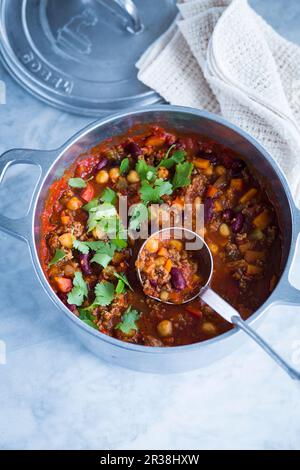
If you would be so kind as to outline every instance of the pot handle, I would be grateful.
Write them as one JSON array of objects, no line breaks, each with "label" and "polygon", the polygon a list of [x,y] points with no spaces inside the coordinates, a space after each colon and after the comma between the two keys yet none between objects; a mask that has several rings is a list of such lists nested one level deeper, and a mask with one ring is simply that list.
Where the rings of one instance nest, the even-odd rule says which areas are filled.
[{"label": "pot handle", "polygon": [[40,170],[40,174],[31,197],[29,207],[25,216],[19,219],[11,219],[1,214],[0,215],[0,230],[24,241],[28,241],[30,236],[31,224],[31,209],[37,193],[40,187],[40,185],[53,160],[54,155],[56,155],[58,151],[44,151],[25,149],[13,149],[4,153],[0,158],[0,185],[3,180],[5,173],[10,166],[17,164],[31,164],[38,166]]},{"label": "pot handle", "polygon": [[[280,290],[278,294],[278,303],[282,305],[300,305],[300,290],[292,285],[290,281],[290,275],[296,260],[294,255],[289,271],[286,275],[282,281],[280,285]],[[294,205],[294,219],[293,221],[296,228],[297,238],[295,248],[296,252],[300,250],[300,210]]]}]

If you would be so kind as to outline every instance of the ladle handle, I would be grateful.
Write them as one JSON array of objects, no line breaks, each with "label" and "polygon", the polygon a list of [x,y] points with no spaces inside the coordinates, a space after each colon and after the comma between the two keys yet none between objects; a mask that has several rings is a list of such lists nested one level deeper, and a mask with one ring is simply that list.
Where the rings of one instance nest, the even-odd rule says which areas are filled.
[{"label": "ladle handle", "polygon": [[296,380],[300,380],[300,373],[292,367],[258,334],[242,319],[237,311],[215,292],[208,287],[200,296],[203,301],[204,301],[225,319],[244,332],[260,346],[280,367],[287,372],[292,379]]}]

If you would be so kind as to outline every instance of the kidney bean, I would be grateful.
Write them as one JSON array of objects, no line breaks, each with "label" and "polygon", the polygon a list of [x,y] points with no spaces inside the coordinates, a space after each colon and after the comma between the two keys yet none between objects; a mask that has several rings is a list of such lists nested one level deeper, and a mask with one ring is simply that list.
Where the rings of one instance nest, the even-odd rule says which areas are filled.
[{"label": "kidney bean", "polygon": [[180,269],[178,268],[173,267],[170,272],[171,276],[171,282],[174,288],[178,290],[183,290],[186,286],[186,282]]},{"label": "kidney bean", "polygon": [[208,197],[208,198],[205,199],[204,206],[204,221],[205,223],[209,223],[212,220],[213,216],[213,208],[214,206],[213,199]]},{"label": "kidney bean", "polygon": [[109,162],[107,158],[106,157],[102,157],[102,158],[96,166],[96,168],[95,166],[96,171],[100,171],[101,170],[107,166]]},{"label": "kidney bean", "polygon": [[158,282],[152,279],[150,279],[150,283],[153,288],[156,288],[158,284],[156,283]]},{"label": "kidney bean", "polygon": [[235,159],[233,162],[231,169],[231,175],[234,177],[236,177],[240,175],[245,166],[245,162],[243,160],[239,159]]},{"label": "kidney bean", "polygon": [[242,229],[244,224],[244,220],[245,220],[244,216],[241,212],[237,214],[232,221],[231,226],[233,232],[235,233],[239,233]]},{"label": "kidney bean", "polygon": [[90,255],[88,254],[80,254],[79,256],[79,260],[80,264],[83,274],[87,275],[91,275],[92,274],[92,270],[90,264]]},{"label": "kidney bean", "polygon": [[222,214],[222,217],[224,221],[228,222],[232,220],[234,216],[234,213],[232,209],[225,209]]},{"label": "kidney bean", "polygon": [[142,154],[141,147],[140,149],[139,145],[134,142],[128,142],[124,147],[125,152],[135,158]]}]

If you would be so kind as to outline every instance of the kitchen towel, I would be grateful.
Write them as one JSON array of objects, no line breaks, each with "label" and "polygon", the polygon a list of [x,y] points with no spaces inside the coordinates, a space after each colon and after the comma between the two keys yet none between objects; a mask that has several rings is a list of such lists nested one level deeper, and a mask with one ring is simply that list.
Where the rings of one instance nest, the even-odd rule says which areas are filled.
[{"label": "kitchen towel", "polygon": [[138,78],[172,104],[195,107],[222,114],[226,118],[242,128],[258,140],[270,153],[277,162],[287,177],[297,205],[300,201],[300,47],[286,40],[276,33],[248,4],[246,0],[183,0],[178,3],[179,13],[175,24],[145,52],[137,64],[139,70]]}]

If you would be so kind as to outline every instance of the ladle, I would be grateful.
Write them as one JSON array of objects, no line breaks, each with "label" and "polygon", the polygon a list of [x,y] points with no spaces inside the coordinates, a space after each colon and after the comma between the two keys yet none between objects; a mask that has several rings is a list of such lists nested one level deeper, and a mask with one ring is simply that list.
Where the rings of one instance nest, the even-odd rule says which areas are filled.
[{"label": "ladle", "polygon": [[[199,268],[201,267],[201,275],[203,282],[198,292],[182,303],[190,302],[199,296],[205,302],[214,310],[227,321],[247,334],[252,339],[283,369],[289,374],[292,379],[296,380],[300,380],[300,373],[288,364],[268,343],[249,326],[247,322],[242,319],[238,311],[234,308],[211,288],[210,285],[213,273],[213,258],[210,249],[202,237],[198,234],[188,229],[179,227],[173,227],[160,230],[154,233],[144,242],[139,251],[137,261],[142,253],[148,240],[153,237],[165,239],[179,239],[185,242],[185,249],[188,251],[195,250],[195,258],[197,258]],[[139,268],[137,268],[137,275],[143,287],[143,280]],[[173,304],[169,301],[165,302],[157,297],[151,297],[156,300],[164,303]]]}]

